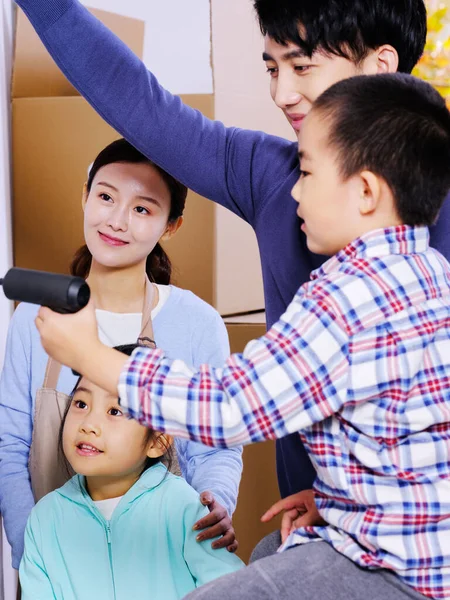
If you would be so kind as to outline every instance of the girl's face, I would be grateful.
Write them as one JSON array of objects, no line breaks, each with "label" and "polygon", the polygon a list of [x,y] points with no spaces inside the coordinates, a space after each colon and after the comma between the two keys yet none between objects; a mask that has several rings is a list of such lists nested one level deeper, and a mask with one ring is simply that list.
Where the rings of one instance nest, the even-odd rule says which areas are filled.
[{"label": "girl's face", "polygon": [[168,224],[171,202],[169,189],[159,173],[153,166],[146,163],[137,164],[129,163],[113,163],[99,169],[94,178],[89,194],[85,193],[83,197],[84,217],[84,234],[86,243],[95,261],[103,266],[113,268],[125,268],[146,262],[147,257],[162,237],[169,237],[178,228],[178,222]]},{"label": "girl's face", "polygon": [[130,484],[125,486],[125,492],[139,478],[147,456],[154,458],[164,455],[165,447],[162,442],[161,434],[156,433],[147,443],[147,429],[123,413],[118,403],[118,399],[86,379],[82,378],[74,395],[65,420],[63,432],[63,449],[66,457],[75,472],[88,477],[88,486],[93,479],[98,484],[110,484],[122,480]]}]

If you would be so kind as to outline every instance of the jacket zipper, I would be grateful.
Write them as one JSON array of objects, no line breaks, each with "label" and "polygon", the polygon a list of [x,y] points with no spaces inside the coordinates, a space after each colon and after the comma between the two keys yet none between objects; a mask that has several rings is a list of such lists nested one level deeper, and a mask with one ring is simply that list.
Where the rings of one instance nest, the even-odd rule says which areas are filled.
[{"label": "jacket zipper", "polygon": [[108,552],[112,582],[113,589],[114,595],[114,600],[116,599],[116,593],[114,576],[113,565],[112,557],[111,538],[111,528],[110,521],[106,521],[106,535],[108,547]]}]

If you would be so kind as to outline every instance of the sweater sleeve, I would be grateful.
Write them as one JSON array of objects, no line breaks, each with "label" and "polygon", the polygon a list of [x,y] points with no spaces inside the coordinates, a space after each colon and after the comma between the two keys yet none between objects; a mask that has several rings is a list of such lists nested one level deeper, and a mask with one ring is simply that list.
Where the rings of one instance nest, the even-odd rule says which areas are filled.
[{"label": "sweater sleeve", "polygon": [[32,409],[30,364],[31,344],[28,317],[25,307],[21,304],[14,313],[8,333],[4,366],[0,381],[0,507],[8,540],[12,547],[12,557],[13,567],[17,569],[23,552],[24,534],[27,519],[34,505],[34,498],[32,493],[28,470],[28,462],[32,431]]},{"label": "sweater sleeve", "polygon": [[207,510],[200,503],[197,496],[192,494],[193,497],[183,501],[184,507],[182,512],[183,516],[184,541],[183,550],[184,559],[195,581],[196,588],[219,577],[236,571],[243,567],[244,563],[234,554],[228,552],[225,548],[213,550],[210,543],[198,543],[196,540],[196,532],[192,530],[192,524],[199,520],[207,514]]},{"label": "sweater sleeve", "polygon": [[449,194],[443,204],[439,218],[435,225],[430,228],[430,245],[436,249],[450,262],[450,194]]},{"label": "sweater sleeve", "polygon": [[155,77],[131,51],[76,0],[18,0],[48,50],[65,75],[101,116],[139,150],[180,181],[203,196],[223,205],[254,226],[269,194],[297,166],[295,143],[257,132],[225,127],[222,123],[208,119],[162,88]]},{"label": "sweater sleeve", "polygon": [[[206,491],[211,491],[218,502],[227,509],[227,513],[231,516],[236,508],[239,486],[242,473],[242,447],[226,449],[213,449],[197,442],[177,439],[177,447],[184,455],[184,475],[188,483],[199,493]],[[214,366],[221,366],[230,354],[228,335],[222,319],[219,314],[208,306],[210,317],[201,321],[195,329],[193,344],[194,365],[198,367],[202,364],[210,364]]]},{"label": "sweater sleeve", "polygon": [[25,545],[24,554],[20,566],[20,581],[22,593],[21,600],[51,600],[56,599],[53,589],[46,571],[44,562],[39,549],[39,541],[40,535],[38,518],[32,513],[26,528],[25,535]]}]

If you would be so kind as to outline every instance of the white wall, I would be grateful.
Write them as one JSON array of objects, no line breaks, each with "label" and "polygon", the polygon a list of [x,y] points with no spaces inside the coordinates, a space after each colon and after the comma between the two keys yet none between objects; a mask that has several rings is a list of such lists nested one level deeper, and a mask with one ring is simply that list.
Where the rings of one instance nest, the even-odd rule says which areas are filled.
[{"label": "white wall", "polygon": [[145,21],[145,35],[143,60],[166,89],[175,94],[210,94],[213,90],[212,72],[210,61],[210,0],[81,0],[82,4],[94,8],[105,10]]}]

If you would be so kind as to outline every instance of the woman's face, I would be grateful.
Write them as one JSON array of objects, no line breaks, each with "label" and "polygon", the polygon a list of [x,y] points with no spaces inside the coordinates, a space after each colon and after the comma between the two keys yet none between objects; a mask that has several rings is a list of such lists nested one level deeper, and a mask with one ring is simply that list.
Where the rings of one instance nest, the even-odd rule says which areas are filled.
[{"label": "woman's face", "polygon": [[95,261],[105,267],[124,268],[137,265],[146,261],[147,257],[164,234],[170,234],[174,224],[168,224],[171,202],[169,189],[155,167],[146,163],[137,164],[129,163],[113,163],[99,169],[93,180],[90,192],[83,197],[84,211],[84,234],[86,243]]}]

